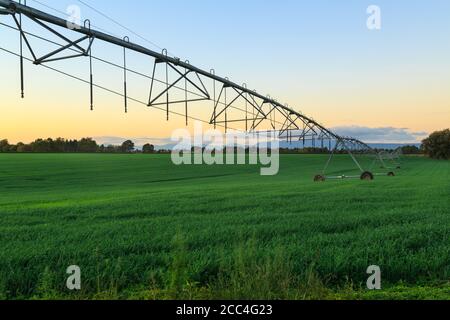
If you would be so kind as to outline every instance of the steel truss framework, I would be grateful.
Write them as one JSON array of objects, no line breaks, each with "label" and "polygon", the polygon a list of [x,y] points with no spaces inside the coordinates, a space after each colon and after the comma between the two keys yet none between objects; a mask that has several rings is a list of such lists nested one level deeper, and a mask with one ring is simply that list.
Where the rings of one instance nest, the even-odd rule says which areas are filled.
[{"label": "steel truss framework", "polygon": [[385,162],[390,164],[389,168],[392,169],[401,169],[401,163],[402,149],[398,148],[392,152],[382,151],[379,152],[380,156]]},{"label": "steel truss framework", "polygon": [[[216,75],[214,70],[205,71],[177,58],[168,56],[166,49],[159,53],[131,42],[128,37],[121,39],[93,29],[89,20],[86,20],[82,26],[72,25],[65,20],[23,4],[9,0],[0,0],[0,15],[11,15],[16,28],[20,34],[20,60],[21,96],[24,97],[24,60],[30,60],[24,57],[24,45],[32,56],[32,62],[37,65],[43,65],[56,61],[84,57],[89,58],[89,72],[90,100],[90,109],[94,110],[94,87],[99,87],[94,82],[92,63],[92,48],[94,41],[103,41],[123,48],[123,72],[123,86],[124,110],[128,113],[128,103],[127,76],[130,71],[127,67],[127,50],[154,58],[153,74],[150,76],[148,107],[164,107],[168,121],[171,113],[170,106],[176,104],[184,104],[185,108],[186,125],[189,119],[189,103],[203,101],[212,101],[212,114],[207,122],[215,127],[220,126],[228,130],[233,123],[240,123],[247,133],[276,133],[280,140],[299,141],[305,145],[307,141],[314,147],[318,145],[325,149],[325,143],[331,154],[322,173],[315,177],[315,181],[323,181],[329,178],[352,178],[352,176],[327,176],[326,172],[335,154],[339,151],[344,151],[349,154],[356,166],[361,172],[361,176],[353,176],[363,179],[371,179],[380,174],[393,176],[394,172],[372,173],[358,161],[356,155],[361,154],[371,155],[383,170],[390,170],[385,161],[393,162],[398,169],[397,154],[382,154],[357,139],[340,136],[313,119],[284,105],[269,97],[248,89],[246,84],[240,85]],[[59,48],[41,56],[37,56],[32,47],[28,38],[31,34],[23,30],[22,19],[23,15],[64,42]],[[66,29],[80,36],[77,40],[71,40],[60,32],[55,27]],[[156,84],[161,84],[155,77],[156,70],[162,69],[165,74],[165,79],[158,89]],[[174,90],[182,90],[184,96],[173,98]],[[270,131],[261,131],[262,123],[270,125]],[[239,110],[241,114],[230,116],[230,110]],[[169,79],[169,72],[177,75],[176,79]],[[212,82],[212,90],[205,85],[206,81]],[[238,109],[235,103],[246,106]]]}]

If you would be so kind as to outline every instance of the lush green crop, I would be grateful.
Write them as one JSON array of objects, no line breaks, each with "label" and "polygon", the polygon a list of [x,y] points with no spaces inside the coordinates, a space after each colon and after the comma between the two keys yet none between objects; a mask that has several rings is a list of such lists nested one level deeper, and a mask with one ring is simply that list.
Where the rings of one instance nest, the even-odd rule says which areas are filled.
[{"label": "lush green crop", "polygon": [[[450,162],[416,158],[406,158],[396,177],[377,177],[373,182],[354,180],[314,183],[312,179],[326,161],[325,156],[291,155],[282,156],[279,176],[261,177],[257,166],[174,166],[167,155],[56,155],[0,154],[0,297],[12,299],[19,298],[344,298],[380,297],[363,291],[367,277],[366,270],[369,265],[379,265],[382,270],[383,288],[396,292],[392,297],[435,298],[450,298],[448,282],[450,278]],[[78,264],[82,270],[82,292],[71,293],[65,288],[66,267]],[[333,167],[337,172],[353,166],[348,156],[338,156]],[[406,288],[419,287],[419,293],[405,294]]]}]

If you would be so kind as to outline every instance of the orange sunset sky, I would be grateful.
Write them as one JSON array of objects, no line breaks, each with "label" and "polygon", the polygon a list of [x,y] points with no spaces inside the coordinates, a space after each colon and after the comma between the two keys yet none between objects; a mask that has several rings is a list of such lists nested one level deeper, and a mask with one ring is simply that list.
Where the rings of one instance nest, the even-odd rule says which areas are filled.
[{"label": "orange sunset sky", "polygon": [[[337,5],[322,1],[307,5],[287,0],[284,6],[257,2],[260,7],[256,17],[252,6],[246,4],[242,9],[249,19],[236,19],[233,27],[196,18],[195,8],[188,12],[195,23],[187,23],[185,14],[175,12],[166,31],[158,31],[163,18],[146,19],[144,13],[136,12],[134,19],[120,13],[127,9],[118,4],[106,6],[106,1],[98,1],[98,6],[108,10],[113,17],[170,50],[190,59],[192,63],[206,70],[215,67],[217,74],[239,83],[245,82],[262,93],[266,93],[313,117],[330,128],[359,128],[366,130],[381,128],[399,129],[405,136],[392,139],[404,143],[419,141],[428,133],[450,127],[450,20],[446,18],[450,9],[449,2],[433,1],[401,7],[400,2],[379,1],[383,19],[382,29],[377,31],[366,30],[367,4],[363,1]],[[11,142],[30,142],[37,138],[51,138],[112,137],[157,139],[170,137],[173,130],[184,126],[184,119],[173,115],[168,123],[164,112],[131,102],[128,115],[123,113],[123,98],[95,90],[95,111],[89,111],[89,89],[87,85],[27,62],[25,69],[26,99],[20,99],[19,61],[17,57],[0,50],[1,96],[0,138],[7,138]],[[120,71],[110,70],[95,64],[95,80],[120,92],[123,79]],[[87,78],[88,63],[84,58],[71,62],[62,62],[51,65]],[[0,25],[1,47],[18,52],[18,34]],[[99,44],[93,47],[95,55],[121,62],[121,49]],[[146,99],[149,82],[130,78],[130,96]],[[83,18],[89,18],[116,34],[125,34],[123,30],[85,9]],[[153,63],[131,55],[129,59],[132,67],[149,74]],[[205,119],[211,117],[211,104],[192,104],[192,113]],[[271,27],[266,24],[272,14],[288,17]],[[46,1],[64,12],[68,1]],[[197,18],[207,16],[218,9],[210,4]],[[163,1],[157,1],[153,8],[163,11],[169,9]],[[47,48],[34,41],[40,53],[45,53]],[[28,23],[28,30],[46,35]],[[232,14],[232,8],[221,7],[224,14]],[[1,22],[12,25],[8,17],[1,17]],[[250,30],[252,37],[238,30]],[[178,24],[183,25],[184,30],[181,35]],[[173,106],[174,110],[183,110],[182,106]]]}]

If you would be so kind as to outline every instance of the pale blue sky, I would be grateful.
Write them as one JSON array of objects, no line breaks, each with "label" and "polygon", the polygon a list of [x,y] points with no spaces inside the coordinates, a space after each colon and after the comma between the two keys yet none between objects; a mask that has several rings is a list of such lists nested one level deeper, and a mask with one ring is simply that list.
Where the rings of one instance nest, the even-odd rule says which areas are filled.
[{"label": "pale blue sky", "polygon": [[[269,1],[265,0],[231,0],[225,1],[203,0],[138,0],[130,1],[84,0],[134,31],[175,55],[207,69],[214,67],[219,74],[232,78],[239,82],[246,81],[258,88],[273,92],[289,90],[289,83],[300,76],[306,84],[310,72],[313,79],[350,66],[355,73],[375,74],[387,68],[420,64],[430,67],[448,67],[448,57],[450,53],[450,0],[347,0],[343,1],[329,0],[302,1],[296,0]],[[129,35],[133,42],[139,42],[156,50],[160,49],[147,43],[112,23],[75,0],[42,0],[38,1],[65,12],[69,5],[80,5],[83,19],[91,19],[93,24],[121,36]],[[382,31],[370,32],[366,27],[366,8],[372,4],[378,5],[382,11]],[[35,1],[28,0],[28,4],[48,10]],[[266,81],[265,75],[277,81]]]}]

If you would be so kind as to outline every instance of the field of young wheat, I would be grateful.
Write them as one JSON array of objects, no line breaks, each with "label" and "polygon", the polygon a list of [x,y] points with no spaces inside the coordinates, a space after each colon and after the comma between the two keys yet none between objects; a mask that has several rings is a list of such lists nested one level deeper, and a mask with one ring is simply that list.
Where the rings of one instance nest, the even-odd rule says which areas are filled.
[{"label": "field of young wheat", "polygon": [[[279,175],[260,177],[259,167],[247,165],[225,166],[174,166],[167,155],[0,154],[0,299],[163,299],[174,298],[197,299],[352,299],[379,298],[450,299],[450,162],[431,160],[419,157],[404,158],[396,177],[378,177],[373,181],[348,180],[314,183],[312,179],[326,161],[326,157],[311,155],[281,155]],[[367,292],[367,268],[371,265],[380,266],[382,273],[382,291]],[[66,268],[72,265],[80,266],[82,278],[81,290],[73,292],[66,288]],[[338,156],[333,164],[336,170],[352,167],[348,156]]]}]

